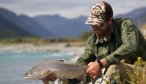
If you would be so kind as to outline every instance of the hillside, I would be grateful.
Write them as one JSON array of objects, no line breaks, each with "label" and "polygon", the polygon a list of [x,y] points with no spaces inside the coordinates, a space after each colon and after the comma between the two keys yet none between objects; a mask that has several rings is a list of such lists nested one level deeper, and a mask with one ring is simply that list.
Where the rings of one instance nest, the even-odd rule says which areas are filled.
[{"label": "hillside", "polygon": [[124,17],[133,19],[135,23],[139,26],[141,26],[145,24],[146,24],[146,7],[141,7],[143,8],[139,8],[125,14],[121,14],[114,17],[119,18],[124,18]]},{"label": "hillside", "polygon": [[[77,18],[72,19],[68,19],[60,16],[58,15],[40,15],[33,17],[29,17],[26,15],[18,15],[13,12],[3,8],[0,8],[0,38],[7,38],[18,37],[18,36],[22,37],[26,37],[33,36],[37,37],[50,39],[51,38],[63,38],[68,37],[68,38],[72,37],[76,37],[87,31],[91,30],[91,26],[90,25],[86,25],[85,22],[87,18],[87,16],[81,16]],[[141,8],[137,9],[136,9],[128,13],[115,16],[115,18],[132,18],[137,25],[140,26],[146,24],[146,7]]]},{"label": "hillside", "polygon": [[[32,35],[37,37],[46,38],[53,37],[53,34],[49,32],[49,31],[44,28],[39,24],[31,18],[27,17],[29,16],[20,15],[20,16],[15,14],[15,13],[10,11],[3,8],[0,8],[0,12],[1,22],[0,21],[1,30],[5,30],[5,32],[3,32],[4,33],[6,32],[7,33],[7,31],[10,31],[10,29],[13,29],[14,36],[13,34],[12,36],[16,37],[21,36],[22,33],[22,35],[25,34],[27,36],[32,36]],[[0,36],[2,37],[2,35],[0,32]],[[12,37],[10,36],[12,35],[8,36],[8,34],[7,37],[10,37]],[[20,30],[22,31],[19,31]]]},{"label": "hillside", "polygon": [[23,24],[29,26],[25,28],[25,30],[30,32],[35,35],[42,38],[52,38],[56,36],[51,32],[45,28],[33,19],[25,15],[21,15],[19,16],[21,19],[22,22],[23,20]]},{"label": "hillside", "polygon": [[74,19],[70,19],[64,18],[58,15],[52,15],[54,16],[47,15],[43,15],[45,16],[38,16],[34,17],[35,20],[42,25],[47,29],[49,30],[53,33],[59,38],[66,37],[75,37],[80,35],[84,32],[90,30],[91,30],[89,25],[86,25],[85,23],[86,17],[84,16],[79,17]]},{"label": "hillside", "polygon": [[23,37],[34,36],[32,34],[26,31],[23,31],[25,30],[18,28],[20,27],[12,23],[2,16],[0,14],[0,38],[8,38],[19,37]]}]

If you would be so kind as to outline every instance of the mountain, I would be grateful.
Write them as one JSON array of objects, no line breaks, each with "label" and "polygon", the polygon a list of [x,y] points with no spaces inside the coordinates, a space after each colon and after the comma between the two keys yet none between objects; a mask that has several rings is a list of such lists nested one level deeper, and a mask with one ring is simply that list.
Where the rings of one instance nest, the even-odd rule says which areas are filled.
[{"label": "mountain", "polygon": [[[91,30],[90,25],[88,25],[84,24],[87,18],[86,16],[82,16],[74,19],[67,19],[62,17],[58,15],[42,15],[40,16],[36,16],[32,19],[34,19],[39,23],[44,26],[44,27],[52,32],[58,37],[64,37],[77,36],[86,31]],[[140,26],[146,23],[146,7],[144,7],[142,8],[136,9],[130,12],[123,14],[121,14],[113,17],[117,18],[129,18],[133,19],[134,22],[139,26]]]},{"label": "mountain", "polygon": [[[13,12],[3,8],[0,8],[0,13],[2,23],[1,21],[0,25],[1,29],[6,30],[2,33],[6,33],[11,29],[13,30],[13,33],[15,37],[21,36],[21,34],[26,33],[25,35],[30,36],[36,36],[42,38],[58,38],[71,37],[75,37],[80,35],[84,32],[90,30],[90,26],[89,25],[85,25],[84,23],[87,17],[83,16],[73,19],[69,19],[62,17],[58,15],[52,15],[54,16],[49,15],[45,15],[33,17],[29,17],[25,15],[18,15]],[[0,36],[0,37],[4,37],[3,36],[1,31]],[[19,31],[17,30],[21,30],[21,32]],[[10,37],[12,36],[11,34]],[[7,36],[9,36],[8,34]]]},{"label": "mountain", "polygon": [[[29,36],[30,33],[31,37],[32,35],[35,36],[43,38],[46,38],[53,37],[53,34],[46,29],[38,23],[31,18],[27,17],[29,16],[21,15],[19,16],[12,12],[3,8],[0,8],[0,11],[1,21],[3,21],[3,22],[0,23],[0,26],[3,25],[1,28],[2,29],[9,31],[9,29],[14,29],[13,31],[14,33],[18,33],[22,34],[20,33],[28,32],[29,34],[26,35]],[[20,31],[17,30],[24,30],[20,32]],[[4,18],[4,21],[3,20]],[[18,35],[19,37],[19,34]]]},{"label": "mountain", "polygon": [[[4,15],[2,14],[11,15],[13,16],[14,14],[10,12],[8,14],[7,10],[0,8],[0,38],[6,38],[19,37],[23,37],[34,36],[32,34],[28,32],[23,30],[22,28],[21,30],[19,26],[14,24],[6,18],[2,16]],[[11,18],[10,16],[9,18]]]},{"label": "mountain", "polygon": [[85,21],[87,17],[83,16],[81,16],[77,18],[73,19],[69,19],[62,17],[58,15],[51,15],[53,16],[48,15],[45,15],[41,16],[37,16],[32,19],[34,19],[39,23],[45,27],[47,29],[54,33],[57,37],[57,38],[70,37],[75,37],[80,35],[84,32],[90,30],[91,30],[90,26],[85,24]]},{"label": "mountain", "polygon": [[138,26],[142,26],[142,25],[146,24],[146,7],[141,7],[143,8],[139,8],[127,13],[123,14],[121,14],[114,17],[118,18],[122,18],[126,17],[127,18],[131,18]]},{"label": "mountain", "polygon": [[24,24],[25,25],[29,26],[25,28],[25,30],[31,32],[33,34],[43,38],[52,38],[56,36],[51,32],[45,28],[33,19],[25,15],[21,15],[18,17],[20,17]]},{"label": "mountain", "polygon": [[25,31],[21,29],[17,26],[13,24],[6,19],[4,18],[0,15],[0,25],[1,23],[0,28],[0,38],[4,38],[15,37],[25,37],[32,36],[32,34],[30,34],[30,33]]},{"label": "mountain", "polygon": [[[68,19],[60,16],[58,15],[41,15],[33,17],[29,17],[25,15],[16,15],[15,13],[3,8],[0,8],[0,38],[4,37],[15,37],[22,36],[20,37],[36,36],[42,38],[58,38],[71,37],[75,37],[80,35],[86,31],[92,30],[90,25],[86,25],[85,22],[87,18],[87,16],[81,16],[77,18],[72,19]],[[132,18],[136,24],[141,25],[146,24],[146,7],[144,7],[142,8],[137,9],[125,14],[121,14],[114,17],[117,18],[125,17],[128,18]]]}]

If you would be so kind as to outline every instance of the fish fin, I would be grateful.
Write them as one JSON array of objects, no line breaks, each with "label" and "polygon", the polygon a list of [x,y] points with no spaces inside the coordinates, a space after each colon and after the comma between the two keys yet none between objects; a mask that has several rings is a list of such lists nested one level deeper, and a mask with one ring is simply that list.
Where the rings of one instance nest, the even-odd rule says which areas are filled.
[{"label": "fish fin", "polygon": [[41,74],[42,76],[46,75],[50,75],[48,74],[53,73],[49,70],[43,70]]},{"label": "fish fin", "polygon": [[47,72],[43,73],[43,74],[45,77],[53,73],[55,74],[55,73],[48,70]]},{"label": "fish fin", "polygon": [[45,73],[45,71],[42,71],[41,75],[44,75]]}]

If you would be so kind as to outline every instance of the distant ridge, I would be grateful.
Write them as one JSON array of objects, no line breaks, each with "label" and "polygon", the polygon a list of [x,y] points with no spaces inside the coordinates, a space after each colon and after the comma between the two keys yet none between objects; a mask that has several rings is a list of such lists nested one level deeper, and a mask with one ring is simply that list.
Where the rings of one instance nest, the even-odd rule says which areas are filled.
[{"label": "distant ridge", "polygon": [[21,15],[18,17],[20,17],[24,24],[24,25],[28,25],[29,26],[25,28],[25,30],[30,32],[35,35],[42,38],[53,38],[56,36],[54,34],[45,28],[33,19],[25,15]]},{"label": "distant ridge", "polygon": [[[4,25],[0,28],[5,30],[8,31],[9,31],[10,28],[13,29],[13,33],[17,33],[13,36],[17,37],[21,36],[21,34],[25,33],[26,38],[28,36],[34,36],[38,37],[45,38],[53,37],[53,34],[48,31],[50,30],[46,30],[46,29],[31,18],[27,17],[29,16],[21,15],[19,16],[12,12],[6,9],[2,8],[0,8],[0,12],[1,20],[0,26],[2,25]],[[22,31],[17,31],[20,30]],[[0,35],[1,37],[1,32]],[[7,36],[9,37],[8,34]],[[11,35],[10,36],[11,38]]]},{"label": "distant ridge", "polygon": [[77,18],[73,19],[69,19],[62,17],[58,15],[54,15],[50,16],[51,15],[46,15],[42,16],[37,16],[32,19],[34,19],[39,23],[42,25],[47,29],[54,33],[55,33],[55,34],[58,38],[67,37],[75,37],[81,35],[83,32],[91,30],[90,26],[85,24],[85,21],[87,17],[83,16],[81,16]]},{"label": "distant ridge", "polygon": [[[3,8],[0,8],[0,38],[4,38],[21,37],[26,37],[33,36],[43,38],[49,38],[47,39],[54,38],[64,38],[68,37],[68,38],[72,37],[76,37],[80,35],[86,31],[92,30],[90,25],[86,25],[85,22],[87,18],[87,16],[81,16],[77,18],[72,19],[68,19],[60,16],[58,15],[41,15],[33,17],[29,17],[26,15],[17,15],[13,12]],[[137,25],[140,26],[144,24],[146,24],[146,7],[144,7],[142,8],[136,9],[128,13],[124,14],[121,14],[114,17],[117,18],[132,18]]]},{"label": "distant ridge", "polygon": [[[5,19],[4,14],[6,14],[6,16],[10,16],[16,15],[14,13],[10,12],[9,11],[2,8],[0,8],[0,38],[6,38],[21,37],[25,37],[32,36],[34,35],[30,33],[26,31],[25,31],[19,27],[19,26],[14,24],[10,21],[8,21],[10,20],[6,18]],[[12,17],[8,17],[10,18]]]},{"label": "distant ridge", "polygon": [[143,8],[139,8],[125,14],[121,14],[114,17],[119,18],[129,18],[133,19],[135,23],[139,26],[143,26],[141,25],[146,24],[146,7],[141,7]]}]

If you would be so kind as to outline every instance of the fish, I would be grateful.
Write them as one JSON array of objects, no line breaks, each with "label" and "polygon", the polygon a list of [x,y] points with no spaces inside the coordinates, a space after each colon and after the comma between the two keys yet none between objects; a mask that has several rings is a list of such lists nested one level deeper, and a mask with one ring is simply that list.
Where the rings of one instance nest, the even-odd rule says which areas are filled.
[{"label": "fish", "polygon": [[68,79],[79,78],[79,77],[84,75],[85,74],[86,74],[87,65],[83,64],[78,64],[64,63],[66,62],[55,60],[57,61],[46,61],[39,64],[33,67],[28,72],[24,74],[24,78],[27,79],[37,80],[41,80],[43,79],[52,73],[54,73],[57,78],[62,79]]}]

